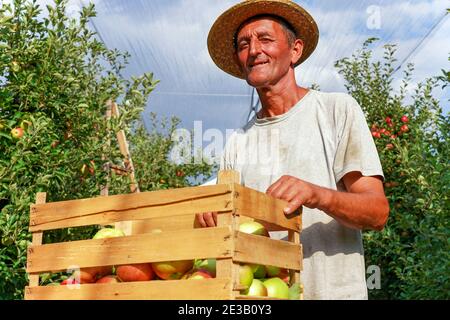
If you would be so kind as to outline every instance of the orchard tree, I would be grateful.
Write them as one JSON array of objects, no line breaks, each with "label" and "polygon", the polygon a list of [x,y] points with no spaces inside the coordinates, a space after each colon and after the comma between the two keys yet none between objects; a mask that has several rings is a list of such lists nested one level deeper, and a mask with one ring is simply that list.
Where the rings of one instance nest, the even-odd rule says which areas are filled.
[{"label": "orchard tree", "polygon": [[383,60],[374,62],[370,45],[378,39],[369,39],[358,52],[351,57],[340,60],[335,64],[340,73],[345,78],[347,91],[359,102],[365,113],[379,152],[385,176],[385,190],[390,203],[390,217],[383,232],[364,232],[365,257],[367,266],[376,265],[381,268],[381,290],[369,290],[370,298],[395,299],[450,299],[450,262],[449,189],[450,184],[449,145],[449,114],[444,114],[440,103],[432,94],[439,86],[445,87],[449,84],[448,72],[443,71],[443,75],[427,79],[410,90],[414,91],[408,98],[408,92],[414,67],[410,63],[406,68],[401,86],[398,91],[393,88],[395,55],[396,47],[392,45],[385,45]]},{"label": "orchard tree", "polygon": [[[78,18],[68,18],[66,14],[67,0],[55,0],[54,4],[42,9],[35,1],[14,0],[12,4],[1,4],[0,13],[0,299],[14,299],[23,297],[23,290],[28,281],[25,270],[26,262],[26,250],[31,238],[28,228],[29,222],[29,205],[35,202],[36,192],[46,192],[48,202],[99,196],[101,187],[109,181],[109,194],[129,193],[129,176],[110,174],[105,165],[123,165],[123,159],[114,134],[122,128],[131,142],[132,156],[136,166],[137,179],[142,191],[186,186],[190,183],[188,177],[209,176],[212,168],[206,164],[190,165],[177,165],[170,162],[167,156],[170,145],[170,133],[166,135],[154,131],[150,136],[142,126],[141,115],[149,95],[157,83],[150,72],[128,80],[117,76],[126,67],[129,54],[106,48],[88,27],[89,19],[95,16],[95,7],[91,5],[82,8]],[[46,233],[44,242],[58,242],[91,237],[97,227],[65,229]],[[109,120],[105,117],[108,100],[119,101],[120,117]],[[57,281],[54,275],[44,275],[41,283]]]}]

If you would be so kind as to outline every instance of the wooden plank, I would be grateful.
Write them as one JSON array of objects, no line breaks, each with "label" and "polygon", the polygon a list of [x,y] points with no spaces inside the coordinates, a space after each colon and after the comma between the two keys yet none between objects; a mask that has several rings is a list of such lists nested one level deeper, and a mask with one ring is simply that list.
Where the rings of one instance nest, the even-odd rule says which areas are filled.
[{"label": "wooden plank", "polygon": [[[294,270],[290,269],[292,270],[289,270],[290,278],[290,282],[291,286],[293,283],[301,283],[300,280],[300,271]],[[297,232],[293,231],[289,231],[288,234],[288,240],[293,243],[296,244],[300,245],[300,234]],[[301,249],[299,250],[302,250],[302,247],[300,247]],[[302,251],[301,254],[302,256]]]},{"label": "wooden plank", "polygon": [[134,220],[147,219],[172,215],[181,215],[200,212],[197,210],[229,211],[232,205],[231,196],[231,185],[215,185],[209,186],[183,188],[114,196],[57,202],[31,206],[30,223],[30,232],[94,224],[107,224],[112,222]]},{"label": "wooden plank", "polygon": [[199,228],[201,227],[199,223],[196,218],[195,214],[185,214],[185,215],[162,217],[133,222],[133,234],[139,234],[151,232],[156,229],[164,231],[170,231],[190,229]]},{"label": "wooden plank", "polygon": [[252,263],[273,266],[290,269],[298,270],[302,270],[302,256],[301,245],[286,241],[271,239],[267,237],[253,235],[240,232],[235,232],[235,249],[233,259],[235,261],[243,263]]},{"label": "wooden plank", "polygon": [[230,298],[229,293],[231,283],[229,279],[203,279],[199,280],[178,280],[162,281],[134,282],[111,284],[85,284],[73,287],[69,286],[56,286],[26,287],[25,294],[25,299],[30,300],[225,300]]},{"label": "wooden plank", "polygon": [[[301,230],[301,209],[298,213],[293,214],[288,217],[284,214],[283,210],[286,206],[287,202],[282,200],[276,199],[258,191],[235,184],[234,186],[236,194],[234,195],[234,199],[236,211],[237,214],[268,222],[288,230],[298,231]],[[269,229],[274,230],[274,227]]]},{"label": "wooden plank", "polygon": [[230,227],[170,231],[113,238],[77,241],[36,246],[32,246],[28,249],[27,272],[34,273],[66,271],[68,267],[76,266],[81,268],[89,267],[167,261],[173,261],[219,257],[231,257],[232,243],[233,239]]},{"label": "wooden plank", "polygon": [[[43,241],[43,232],[36,232],[32,234],[32,245],[35,246],[41,245]],[[39,286],[39,278],[40,278],[39,274],[35,275],[29,275],[29,285],[30,287],[34,287]],[[36,196],[36,204],[42,204],[46,203],[46,195],[48,195],[44,192],[38,192]]]},{"label": "wooden plank", "polygon": [[[236,265],[230,257],[225,259],[216,259],[216,278],[222,278],[231,280],[232,285],[229,289],[229,294],[232,300],[240,292],[235,289],[239,278],[239,272],[238,265]],[[236,171],[232,170],[222,170],[218,172],[217,183],[224,185],[228,184],[233,186],[240,183],[240,173]],[[227,226],[231,227],[233,234],[238,225],[238,222],[235,215],[234,204],[234,200],[232,203],[232,212],[225,214],[218,214],[217,220],[218,219],[217,223],[218,227],[223,227]],[[233,246],[231,250],[232,255],[234,252],[234,246]],[[234,241],[231,243],[234,245]]]}]

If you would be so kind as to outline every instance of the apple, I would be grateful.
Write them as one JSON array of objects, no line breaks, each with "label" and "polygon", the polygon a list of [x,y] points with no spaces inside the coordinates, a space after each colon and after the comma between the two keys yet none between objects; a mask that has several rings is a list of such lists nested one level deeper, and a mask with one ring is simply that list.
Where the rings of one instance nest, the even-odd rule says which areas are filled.
[{"label": "apple", "polygon": [[294,283],[289,289],[289,299],[292,300],[300,300],[302,291],[302,287],[301,286],[299,283]]},{"label": "apple", "polygon": [[156,262],[151,264],[154,271],[159,278],[165,280],[176,280],[181,278],[188,270],[192,269],[194,262],[193,260],[184,260],[182,261],[172,261]]},{"label": "apple", "polygon": [[141,264],[121,265],[116,267],[116,273],[119,280],[124,282],[141,281],[148,281],[154,279],[154,273],[150,263],[143,263]]},{"label": "apple", "polygon": [[71,278],[69,278],[64,280],[59,284],[62,285],[69,285],[78,284],[78,283],[75,279]]},{"label": "apple", "polygon": [[266,272],[266,276],[270,278],[275,277],[279,277],[280,279],[284,279],[288,278],[289,280],[289,271],[286,269],[273,266],[265,266]]},{"label": "apple", "polygon": [[239,229],[239,231],[245,233],[249,234],[258,235],[269,237],[269,234],[265,227],[262,224],[255,221],[249,221],[251,222],[247,222],[240,224]]},{"label": "apple", "polygon": [[81,269],[74,272],[73,275],[78,282],[82,284],[88,283],[92,283],[96,282],[97,279],[109,274],[112,273],[112,267],[110,266],[102,266],[98,267],[93,267],[81,268]]},{"label": "apple", "polygon": [[409,129],[408,125],[404,124],[406,125],[401,126],[400,130],[402,131],[400,132],[404,132],[404,133],[409,131]]},{"label": "apple", "polygon": [[244,295],[251,296],[267,296],[267,289],[261,280],[257,279],[253,279],[252,283],[249,289],[245,290],[243,293]]},{"label": "apple", "polygon": [[18,139],[22,138],[24,134],[24,130],[22,128],[18,127],[11,130],[11,135],[14,139]]},{"label": "apple", "polygon": [[109,275],[105,276],[96,281],[96,283],[119,283],[120,281],[117,276],[112,275]]},{"label": "apple", "polygon": [[239,281],[240,285],[245,286],[248,288],[250,287],[252,283],[254,278],[252,268],[248,265],[240,265],[239,268]]},{"label": "apple", "polygon": [[210,279],[214,277],[206,270],[203,270],[201,269],[196,271],[187,277],[188,280],[203,279]]},{"label": "apple", "polygon": [[102,228],[94,235],[93,239],[102,239],[107,238],[120,237],[125,236],[125,234],[122,230],[114,228]]},{"label": "apple", "polygon": [[390,117],[386,117],[385,121],[387,124],[391,124],[392,123],[392,119]]},{"label": "apple", "polygon": [[265,287],[267,288],[267,296],[269,297],[281,299],[289,299],[289,288],[287,284],[284,281],[277,277],[276,277],[265,280],[264,283],[263,281]]},{"label": "apple", "polygon": [[409,121],[409,118],[405,115],[401,117],[401,122],[406,123],[410,122]]},{"label": "apple", "polygon": [[197,260],[195,263],[194,269],[199,270],[199,269],[203,269],[209,272],[214,278],[216,275],[216,259],[205,259],[203,260]]},{"label": "apple", "polygon": [[264,265],[254,264],[250,265],[250,266],[252,269],[253,274],[255,279],[261,279],[266,277],[266,269]]}]

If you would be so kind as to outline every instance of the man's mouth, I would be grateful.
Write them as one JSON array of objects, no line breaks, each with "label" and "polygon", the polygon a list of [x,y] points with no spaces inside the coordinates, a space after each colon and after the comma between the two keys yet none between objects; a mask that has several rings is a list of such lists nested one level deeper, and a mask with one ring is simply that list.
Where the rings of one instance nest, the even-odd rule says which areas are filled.
[{"label": "man's mouth", "polygon": [[249,65],[250,69],[257,67],[260,67],[269,63],[270,62],[266,61],[264,62],[260,62],[252,63]]}]

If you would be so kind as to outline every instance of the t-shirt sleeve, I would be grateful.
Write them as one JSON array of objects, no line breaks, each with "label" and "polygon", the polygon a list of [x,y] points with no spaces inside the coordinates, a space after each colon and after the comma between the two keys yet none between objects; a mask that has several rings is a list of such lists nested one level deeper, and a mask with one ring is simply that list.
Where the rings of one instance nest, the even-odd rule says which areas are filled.
[{"label": "t-shirt sleeve", "polygon": [[381,176],[384,180],[384,175],[378,153],[363,112],[357,101],[349,95],[343,96],[342,106],[336,118],[337,138],[337,148],[333,166],[336,182],[339,182],[348,173],[354,171],[359,171],[364,176]]}]

